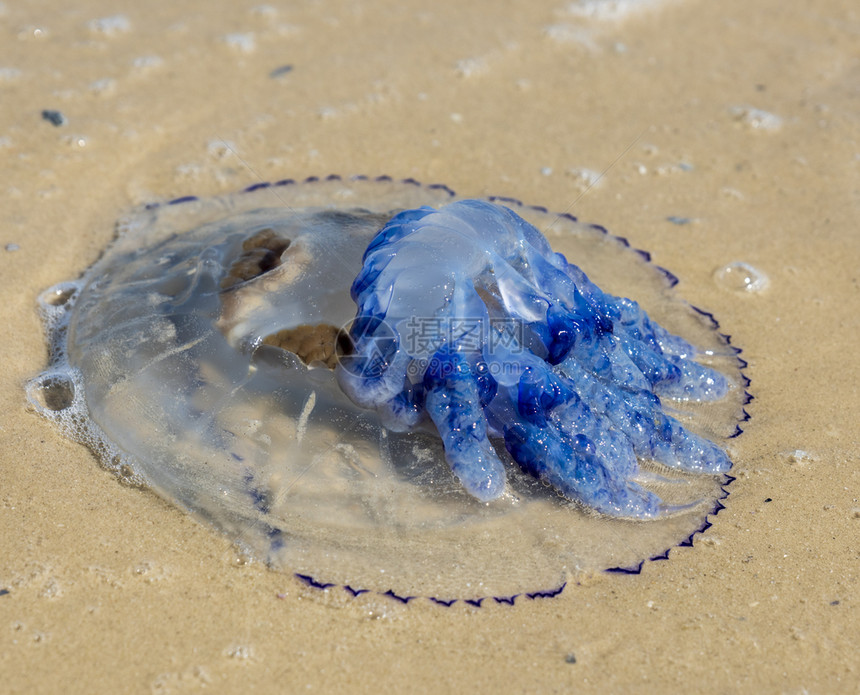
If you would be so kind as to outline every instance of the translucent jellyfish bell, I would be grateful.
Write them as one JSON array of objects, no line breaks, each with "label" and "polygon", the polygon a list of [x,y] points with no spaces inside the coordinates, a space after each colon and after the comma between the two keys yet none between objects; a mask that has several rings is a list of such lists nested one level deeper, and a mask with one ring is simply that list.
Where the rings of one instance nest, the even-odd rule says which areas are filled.
[{"label": "translucent jellyfish bell", "polygon": [[[143,484],[219,529],[254,555],[315,583],[447,601],[551,593],[580,572],[634,567],[698,533],[721,504],[729,464],[719,445],[739,431],[747,395],[738,357],[710,317],[674,296],[672,277],[603,229],[506,199],[452,205],[457,199],[449,188],[381,178],[330,179],[257,185],[237,194],[209,199],[185,198],[141,209],[120,221],[117,239],[81,279],[45,290],[39,301],[51,350],[50,366],[27,386],[30,404],[121,476]],[[439,299],[440,278],[448,271],[459,273],[450,286],[471,289],[487,317],[513,317],[529,329],[519,337],[517,358],[470,342],[452,335],[452,301]],[[668,465],[655,431],[633,455],[606,452],[625,443],[601,432],[614,415],[631,422],[641,416],[631,392],[638,390],[654,416],[677,427],[717,461],[711,465]],[[602,486],[580,471],[569,481],[567,461],[541,463],[572,441],[573,458],[608,467],[646,503],[609,504]],[[491,494],[475,494],[473,448],[455,415],[485,428],[480,450],[495,467]],[[477,214],[504,217],[536,252],[520,256],[477,222]],[[660,371],[651,357],[643,357],[646,347],[685,372],[673,388],[664,374],[649,392],[620,351],[626,351],[646,375]],[[422,350],[404,349],[404,322],[419,316],[437,327]],[[515,380],[495,375],[491,396],[480,363],[491,369],[519,364]],[[461,381],[432,372],[443,354],[454,354]],[[636,299],[654,330],[641,323],[614,295]],[[370,364],[380,364],[390,382],[357,379]],[[574,294],[603,307],[584,319]],[[720,383],[719,393],[689,387],[690,378]],[[574,402],[584,425],[551,425],[571,415]],[[594,341],[568,336],[571,326],[587,326]],[[481,267],[470,263],[492,245],[495,250]]]}]

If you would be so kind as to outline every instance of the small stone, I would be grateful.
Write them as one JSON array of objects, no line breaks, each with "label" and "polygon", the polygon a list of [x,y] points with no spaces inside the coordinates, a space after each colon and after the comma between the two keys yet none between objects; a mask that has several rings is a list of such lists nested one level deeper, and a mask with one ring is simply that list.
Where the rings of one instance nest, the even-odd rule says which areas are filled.
[{"label": "small stone", "polygon": [[68,120],[63,113],[57,110],[46,109],[41,112],[41,117],[56,127],[59,127],[67,124]]},{"label": "small stone", "polygon": [[287,65],[283,65],[272,70],[269,74],[269,78],[278,78],[283,76],[293,71],[293,66],[288,64]]}]

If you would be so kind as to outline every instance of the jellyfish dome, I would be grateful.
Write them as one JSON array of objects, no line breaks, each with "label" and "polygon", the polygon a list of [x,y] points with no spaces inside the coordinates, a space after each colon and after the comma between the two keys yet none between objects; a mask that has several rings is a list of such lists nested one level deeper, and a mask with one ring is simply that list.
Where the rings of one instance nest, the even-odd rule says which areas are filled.
[{"label": "jellyfish dome", "polygon": [[552,595],[578,574],[610,569],[633,570],[707,527],[723,499],[731,463],[723,447],[740,429],[748,396],[739,356],[710,315],[675,296],[673,276],[604,228],[508,199],[459,199],[446,185],[423,186],[412,180],[331,177],[257,185],[233,195],[206,199],[187,197],[138,209],[119,222],[117,240],[79,280],[61,283],[41,294],[40,305],[51,350],[50,366],[27,385],[30,404],[121,476],[150,488],[221,531],[249,552],[317,587],[343,587],[354,595],[373,590],[406,601],[419,596],[444,603]]}]

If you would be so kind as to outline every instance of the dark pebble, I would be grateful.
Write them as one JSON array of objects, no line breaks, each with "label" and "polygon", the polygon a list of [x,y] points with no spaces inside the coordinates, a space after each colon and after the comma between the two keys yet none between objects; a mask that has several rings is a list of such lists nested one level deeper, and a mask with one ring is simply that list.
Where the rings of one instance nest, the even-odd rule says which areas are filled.
[{"label": "dark pebble", "polygon": [[56,110],[45,109],[41,113],[42,118],[57,127],[64,126],[67,122],[67,118],[60,111]]},{"label": "dark pebble", "polygon": [[293,70],[293,65],[284,65],[272,70],[269,74],[269,78],[277,78],[289,73]]}]

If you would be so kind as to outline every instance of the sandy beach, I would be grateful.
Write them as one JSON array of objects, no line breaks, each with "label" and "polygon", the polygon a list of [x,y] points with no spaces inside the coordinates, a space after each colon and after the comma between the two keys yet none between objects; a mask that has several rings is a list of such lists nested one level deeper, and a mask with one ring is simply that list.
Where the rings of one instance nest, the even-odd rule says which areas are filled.
[{"label": "sandy beach", "polygon": [[[860,9],[847,0],[813,2],[668,0],[664,2],[385,2],[162,2],[138,6],[104,0],[12,2],[0,3],[0,356],[0,539],[0,693],[356,692],[559,692],[860,693],[860,446],[857,344],[860,333]],[[498,604],[442,606],[317,590],[241,555],[229,541],[145,489],[121,484],[85,447],[65,439],[28,408],[23,386],[49,359],[35,299],[47,286],[78,277],[113,239],[115,219],[134,205],[184,196],[224,194],[260,181],[331,174],[386,174],[444,183],[466,196],[507,195],[605,225],[678,275],[680,296],[714,313],[748,362],[752,418],[730,449],[737,481],[708,532],[635,575],[604,574],[567,587],[559,597]],[[740,262],[767,279],[753,288],[719,270]]]}]

